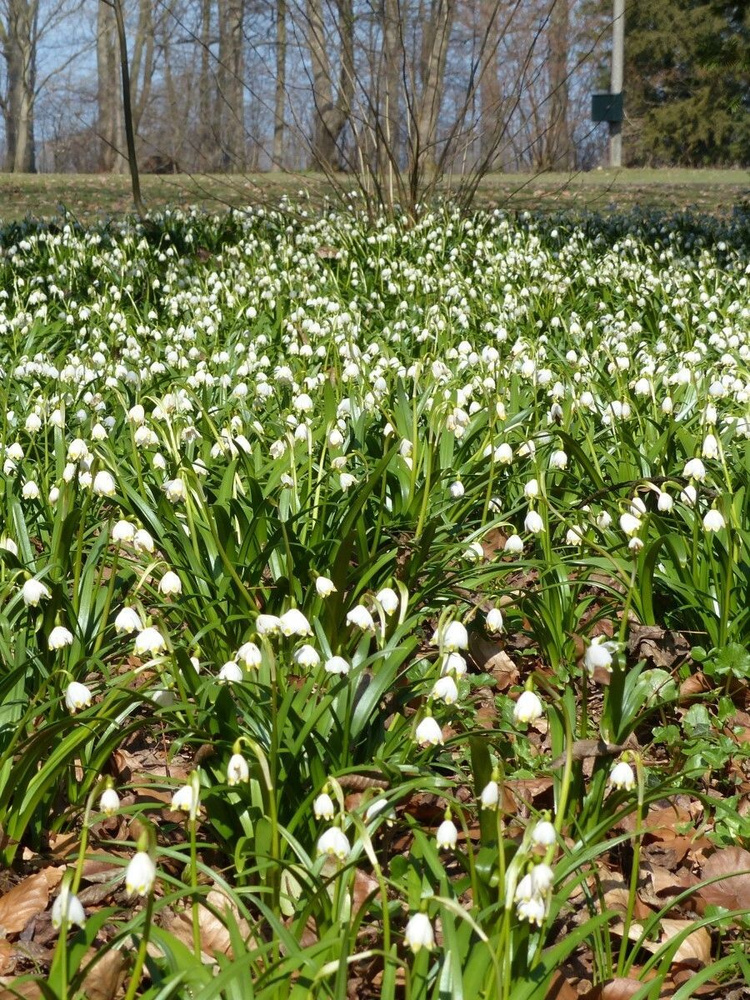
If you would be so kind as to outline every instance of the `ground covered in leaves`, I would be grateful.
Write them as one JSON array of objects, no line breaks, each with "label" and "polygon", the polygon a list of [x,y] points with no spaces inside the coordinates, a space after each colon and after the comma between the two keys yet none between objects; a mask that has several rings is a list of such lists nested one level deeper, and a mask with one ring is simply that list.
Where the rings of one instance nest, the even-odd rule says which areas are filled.
[{"label": "ground covered in leaves", "polygon": [[0,997],[75,998],[497,997],[518,1000],[650,1000],[747,996],[750,908],[750,229],[747,218],[641,212],[576,218],[445,213],[373,222],[350,211],[318,217],[267,209],[217,216],[175,211],[140,222],[13,224],[0,231],[0,460]]}]

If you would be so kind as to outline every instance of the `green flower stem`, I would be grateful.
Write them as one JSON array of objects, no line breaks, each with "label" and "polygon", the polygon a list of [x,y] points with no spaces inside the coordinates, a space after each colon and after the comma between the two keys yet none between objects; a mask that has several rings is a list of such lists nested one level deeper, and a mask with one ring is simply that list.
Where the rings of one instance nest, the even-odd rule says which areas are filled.
[{"label": "green flower stem", "polygon": [[144,915],[144,926],[140,941],[135,964],[124,1000],[135,1000],[140,982],[142,973],[146,958],[152,920],[154,900],[153,890],[149,890]]},{"label": "green flower stem", "polygon": [[633,841],[633,855],[628,899],[624,923],[621,948],[619,953],[616,976],[621,977],[632,962],[634,954],[628,959],[627,955],[629,938],[629,930],[632,924],[636,898],[637,894],[640,862],[641,844],[643,833],[643,814],[645,785],[643,765],[639,755],[634,755],[634,760],[636,771],[637,793],[636,823]]}]

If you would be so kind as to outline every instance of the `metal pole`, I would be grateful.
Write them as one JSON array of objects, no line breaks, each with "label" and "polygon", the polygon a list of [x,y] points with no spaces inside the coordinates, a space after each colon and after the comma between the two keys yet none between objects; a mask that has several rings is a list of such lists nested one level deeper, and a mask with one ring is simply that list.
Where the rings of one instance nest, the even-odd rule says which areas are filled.
[{"label": "metal pole", "polygon": [[[612,94],[620,94],[623,89],[624,63],[624,28],[625,0],[614,0],[611,75],[611,85],[610,89]],[[609,128],[610,156],[610,166],[614,168],[622,167],[622,121],[617,122],[610,122]]]}]

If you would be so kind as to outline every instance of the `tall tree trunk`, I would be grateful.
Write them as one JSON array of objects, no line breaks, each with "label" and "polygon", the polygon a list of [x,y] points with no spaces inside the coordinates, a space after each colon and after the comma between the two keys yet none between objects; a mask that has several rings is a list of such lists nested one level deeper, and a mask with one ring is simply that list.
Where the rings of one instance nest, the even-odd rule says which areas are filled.
[{"label": "tall tree trunk", "polygon": [[340,74],[335,96],[328,49],[329,41],[326,35],[322,0],[307,0],[307,36],[312,68],[314,113],[311,166],[329,172],[340,168],[338,142],[349,118],[355,83],[354,48],[354,20],[352,0],[337,0],[337,32],[340,45]]},{"label": "tall tree trunk", "polygon": [[480,11],[480,30],[485,48],[481,57],[479,81],[480,115],[480,162],[490,171],[498,168],[498,147],[504,129],[502,92],[498,70],[498,51],[501,33],[499,12],[497,0],[482,0]]},{"label": "tall tree trunk", "polygon": [[431,0],[429,15],[423,29],[420,72],[421,80],[421,91],[416,109],[415,134],[411,170],[413,191],[424,175],[434,173],[436,166],[437,127],[443,92],[443,85],[449,42],[455,11],[455,0]]},{"label": "tall tree trunk", "polygon": [[287,40],[287,0],[276,0],[276,71],[273,146],[272,154],[273,166],[278,169],[283,169],[284,124],[286,97],[286,62]]},{"label": "tall tree trunk", "polygon": [[[399,163],[400,147],[400,130],[401,78],[404,62],[402,24],[400,19],[399,0],[382,0],[382,40],[383,44],[382,105],[377,111],[380,121],[380,127],[376,135],[378,168],[379,175],[382,179],[389,178]],[[387,191],[392,191],[393,184],[388,182]]]},{"label": "tall tree trunk", "polygon": [[11,172],[35,173],[34,113],[36,78],[36,47],[38,20],[38,0],[10,0],[8,5],[7,28],[3,30],[1,39],[7,74],[7,103],[5,111],[6,133],[6,147],[5,170]]},{"label": "tall tree trunk", "polygon": [[121,81],[118,49],[117,28],[114,8],[103,0],[99,0],[97,26],[97,92],[98,106],[97,131],[100,141],[99,168],[101,172],[123,173],[127,170],[126,147],[122,109]]},{"label": "tall tree trunk", "polygon": [[244,86],[244,23],[245,5],[244,0],[219,0],[219,69],[218,120],[221,124],[220,133],[222,166],[227,170],[241,172],[245,167],[245,123]]},{"label": "tall tree trunk", "polygon": [[547,169],[556,170],[566,170],[571,164],[571,146],[568,117],[568,75],[567,62],[569,35],[570,0],[552,0],[549,29],[550,102],[550,116],[546,139],[543,145],[546,149],[543,166]]}]

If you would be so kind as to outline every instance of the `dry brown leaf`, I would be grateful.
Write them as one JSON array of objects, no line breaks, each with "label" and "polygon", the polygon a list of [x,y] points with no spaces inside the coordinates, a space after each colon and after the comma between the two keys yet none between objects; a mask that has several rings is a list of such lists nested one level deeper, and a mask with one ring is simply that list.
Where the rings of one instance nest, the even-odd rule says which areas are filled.
[{"label": "dry brown leaf", "polygon": [[702,694],[711,689],[711,683],[702,672],[698,672],[690,676],[680,684],[679,691],[679,700],[680,704],[691,701],[697,695]]},{"label": "dry brown leaf", "polygon": [[10,942],[5,939],[0,939],[0,974],[4,975],[9,971],[12,965],[11,957],[13,953],[13,948]]},{"label": "dry brown leaf", "polygon": [[546,994],[545,1000],[577,1000],[578,996],[578,992],[559,970],[555,974]]},{"label": "dry brown leaf", "polygon": [[[208,906],[200,905],[198,911],[199,926],[201,941],[201,949],[207,961],[214,961],[217,953],[232,957],[230,932],[224,922],[216,916],[213,910],[228,916],[236,922],[244,938],[248,938],[250,931],[248,924],[241,916],[235,904],[220,890],[211,890],[205,899]],[[167,930],[188,946],[192,947],[193,939],[192,909],[179,911],[167,925]]]},{"label": "dry brown leaf", "polygon": [[[711,940],[710,935],[705,927],[696,927],[680,944],[672,961],[677,964],[689,964],[693,967],[702,967],[708,964],[711,958]],[[661,920],[662,938],[662,944],[670,940],[683,932],[692,925],[694,926],[694,921],[664,918]]]},{"label": "dry brown leaf", "polygon": [[[108,949],[84,977],[84,990],[87,1000],[113,1000],[119,988],[125,965],[125,958],[120,950]],[[92,949],[87,955],[87,960],[92,959],[98,952]]]},{"label": "dry brown leaf", "polygon": [[[696,894],[703,904],[722,906],[730,910],[750,908],[750,852],[739,847],[728,847],[716,851],[706,860],[702,870],[702,880],[721,877],[719,881],[698,887]],[[736,874],[743,871],[746,874]]]},{"label": "dry brown leaf", "polygon": [[640,981],[632,978],[618,977],[605,984],[596,985],[584,995],[580,1000],[629,1000],[645,985]]},{"label": "dry brown leaf", "polygon": [[39,1000],[42,996],[41,990],[39,986],[36,982],[26,982],[17,986],[13,986],[14,979],[5,979],[2,985],[7,986],[12,986],[12,989],[4,989],[0,991],[0,1000],[18,1000],[19,996],[25,998],[25,1000]]},{"label": "dry brown leaf", "polygon": [[32,918],[41,913],[46,909],[49,897],[49,889],[47,879],[42,871],[29,876],[0,898],[0,926],[5,930],[6,934],[13,934],[20,933]]}]

